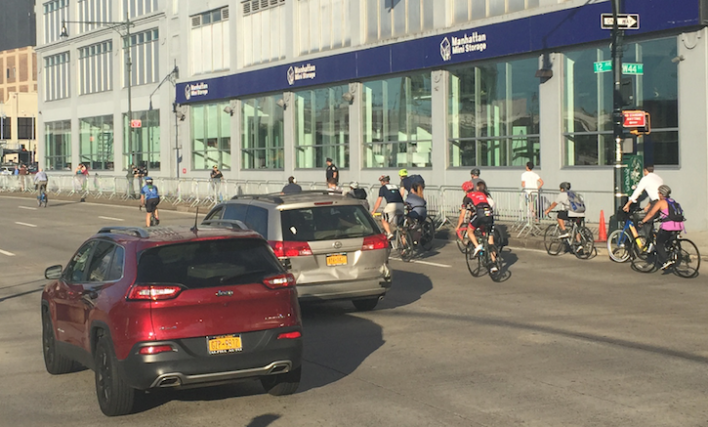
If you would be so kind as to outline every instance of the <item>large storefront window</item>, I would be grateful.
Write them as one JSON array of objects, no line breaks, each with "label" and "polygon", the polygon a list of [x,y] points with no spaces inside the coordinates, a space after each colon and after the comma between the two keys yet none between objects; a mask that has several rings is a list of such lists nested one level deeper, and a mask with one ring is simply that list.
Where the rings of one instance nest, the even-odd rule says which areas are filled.
[{"label": "large storefront window", "polygon": [[224,170],[231,169],[231,151],[230,114],[224,111],[225,107],[229,106],[228,102],[196,105],[191,108],[192,118],[192,136],[193,170],[205,170],[210,169],[215,165]]},{"label": "large storefront window", "polygon": [[539,165],[540,151],[539,126],[539,80],[534,76],[539,63],[536,58],[474,67],[459,68],[451,70],[448,112],[450,167],[484,166],[493,167],[525,165],[529,161]]},{"label": "large storefront window", "polygon": [[114,170],[114,139],[113,116],[108,114],[107,116],[102,116],[83,118],[79,119],[80,131],[80,162],[88,166],[90,170]]},{"label": "large storefront window", "polygon": [[[613,101],[613,77],[611,72],[594,73],[594,62],[611,61],[611,54],[608,46],[565,53],[564,127],[565,147],[564,166],[597,165],[610,165],[614,163],[614,146],[612,117]],[[638,151],[644,155],[645,162],[660,165],[679,165],[678,92],[677,64],[671,61],[677,56],[677,44],[676,37],[629,44],[625,47],[623,63],[643,64],[643,74],[625,74],[623,78],[632,80],[635,103],[624,109],[637,109],[649,112],[652,120],[652,133],[638,139]]]},{"label": "large storefront window", "polygon": [[284,169],[284,119],[283,108],[276,104],[282,95],[263,97],[242,100],[242,169]]},{"label": "large storefront window", "polygon": [[431,75],[428,73],[368,82],[363,83],[363,129],[365,152],[365,168],[431,167],[432,131]]},{"label": "large storefront window", "polygon": [[[133,112],[133,120],[140,120],[140,127],[130,128],[130,120],[127,114],[123,114],[124,138],[123,150],[124,156],[124,165],[128,165],[132,164],[136,166],[145,167],[149,170],[160,170],[160,114],[159,110],[143,111]],[[132,146],[131,148],[128,135],[132,131]]]},{"label": "large storefront window", "polygon": [[45,124],[45,170],[72,170],[71,157],[71,121],[66,121],[50,122]]},{"label": "large storefront window", "polygon": [[337,167],[344,168],[349,167],[349,104],[341,97],[350,90],[347,85],[301,91],[295,93],[296,148],[296,167],[306,169],[325,167],[326,158],[332,158]]}]

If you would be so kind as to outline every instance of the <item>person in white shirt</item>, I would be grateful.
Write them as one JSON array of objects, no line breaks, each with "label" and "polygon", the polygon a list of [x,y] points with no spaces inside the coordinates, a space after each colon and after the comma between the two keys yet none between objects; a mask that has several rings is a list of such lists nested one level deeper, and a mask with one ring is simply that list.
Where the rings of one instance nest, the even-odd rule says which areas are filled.
[{"label": "person in white shirt", "polygon": [[658,188],[665,183],[661,177],[654,173],[654,165],[646,165],[643,170],[644,177],[640,181],[623,209],[625,212],[629,212],[630,205],[637,202],[638,199],[645,190],[650,200],[644,209],[647,212],[659,199],[659,195]]},{"label": "person in white shirt", "polygon": [[526,167],[526,171],[522,173],[521,180],[521,185],[524,190],[528,193],[539,191],[544,184],[543,180],[540,177],[537,173],[533,172],[534,164],[531,162],[527,162]]}]

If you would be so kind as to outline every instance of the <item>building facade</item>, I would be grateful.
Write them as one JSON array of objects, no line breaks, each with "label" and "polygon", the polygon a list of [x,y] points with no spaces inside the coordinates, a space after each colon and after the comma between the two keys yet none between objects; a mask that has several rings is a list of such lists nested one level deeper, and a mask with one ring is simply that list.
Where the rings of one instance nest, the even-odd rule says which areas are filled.
[{"label": "building facade", "polygon": [[0,0],[0,51],[16,49],[28,46],[35,46],[36,42],[36,31],[35,0]]},{"label": "building facade", "polygon": [[37,146],[36,131],[38,111],[37,98],[37,77],[36,54],[32,47],[23,47],[0,52],[0,101],[0,162],[25,163],[31,163],[35,161]]},{"label": "building facade", "polygon": [[[344,180],[375,183],[380,175],[396,175],[400,167],[424,176],[428,185],[459,186],[476,166],[492,188],[518,188],[523,166],[531,160],[549,188],[556,189],[561,181],[569,181],[580,191],[600,194],[597,209],[613,210],[612,73],[606,72],[610,53],[610,31],[601,27],[601,15],[612,12],[610,1],[552,0],[213,0],[206,2],[151,0],[54,0],[37,6],[38,41],[42,68],[40,102],[42,117],[40,150],[48,168],[68,169],[79,162],[120,175],[129,163],[146,163],[155,175],[205,178],[213,165],[218,165],[229,179],[281,181],[294,174],[300,181],[324,181],[325,158],[334,158]],[[652,133],[629,142],[629,150],[655,166],[688,212],[693,229],[708,229],[708,103],[708,50],[705,0],[624,0],[623,11],[640,16],[635,28],[627,31],[624,42],[625,79],[632,91],[628,108],[646,111],[651,115]],[[130,32],[142,35],[129,43],[132,60],[132,109],[143,127],[129,131],[124,52],[119,48],[124,34],[98,25],[69,24],[68,38],[60,40],[61,20],[114,19],[127,15],[135,23]],[[177,63],[180,71],[178,84],[156,87]],[[127,133],[134,132],[130,149]]]}]

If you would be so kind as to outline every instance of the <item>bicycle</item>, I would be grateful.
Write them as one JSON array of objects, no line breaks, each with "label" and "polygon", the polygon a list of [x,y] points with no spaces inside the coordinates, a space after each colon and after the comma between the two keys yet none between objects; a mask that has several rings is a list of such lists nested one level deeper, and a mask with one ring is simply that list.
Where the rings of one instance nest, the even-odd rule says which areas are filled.
[{"label": "bicycle", "polygon": [[[691,240],[681,238],[680,231],[675,231],[667,243],[667,250],[668,260],[674,262],[669,268],[675,274],[683,278],[694,278],[698,275],[700,264],[700,254],[696,245]],[[650,273],[659,269],[658,258],[655,246],[645,251],[638,249],[635,244],[635,249],[631,258],[632,268],[636,271],[644,273]]]},{"label": "bicycle", "polygon": [[46,188],[45,186],[40,184],[39,187],[39,193],[37,197],[38,207],[47,207],[48,199],[46,192]]},{"label": "bicycle", "polygon": [[[481,277],[485,272],[488,273],[491,279],[496,282],[500,282],[504,278],[502,256],[495,244],[489,243],[489,233],[485,225],[475,230],[475,234],[478,238],[478,240],[482,246],[482,250],[475,256],[474,251],[468,243],[468,247],[464,253],[467,266],[470,273],[473,277]],[[492,225],[492,236],[494,236],[494,228]]]},{"label": "bicycle", "polygon": [[429,250],[432,246],[432,239],[423,242],[423,229],[425,221],[421,222],[408,216],[412,209],[410,205],[406,204],[406,211],[402,218],[399,217],[396,224],[392,224],[394,237],[395,247],[398,251],[399,255],[404,262],[409,262],[420,249]]},{"label": "bicycle", "polygon": [[[150,213],[150,227],[153,227],[158,225],[159,224],[159,220],[155,217],[155,215],[154,211]],[[140,205],[139,208],[140,211],[142,211],[143,205]]]},{"label": "bicycle", "polygon": [[[546,228],[544,235],[544,245],[547,253],[552,256],[558,256],[564,248],[568,249],[579,259],[587,259],[592,255],[594,248],[594,238],[593,234],[584,224],[584,218],[578,217],[566,222],[566,229],[567,237],[561,238],[562,231],[558,223],[550,225]],[[567,226],[569,222],[571,226],[569,230]],[[555,211],[556,215],[559,212]]]},{"label": "bicycle", "polygon": [[425,220],[421,225],[422,229],[421,241],[421,245],[426,251],[431,250],[436,231],[446,224],[446,223],[450,223],[449,219],[445,216],[442,210],[432,217],[428,215]]},{"label": "bicycle", "polygon": [[628,214],[621,207],[616,214],[618,219],[624,222],[623,228],[614,231],[608,236],[607,243],[608,254],[611,260],[618,263],[623,263],[629,260],[632,254],[632,249],[634,243],[642,250],[647,247],[647,237],[639,235],[635,223],[641,219],[639,215],[643,209],[634,210]]}]

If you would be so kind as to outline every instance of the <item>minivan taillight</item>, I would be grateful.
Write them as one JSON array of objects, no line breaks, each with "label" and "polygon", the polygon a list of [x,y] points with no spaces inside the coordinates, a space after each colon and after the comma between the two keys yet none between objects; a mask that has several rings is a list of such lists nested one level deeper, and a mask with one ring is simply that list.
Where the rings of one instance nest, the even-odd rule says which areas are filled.
[{"label": "minivan taillight", "polygon": [[313,255],[311,248],[307,242],[277,241],[269,241],[270,246],[272,247],[274,252],[277,257],[282,258],[289,258],[301,256],[308,256]]},{"label": "minivan taillight", "polygon": [[376,250],[383,249],[389,247],[389,243],[386,235],[382,234],[372,236],[368,236],[364,238],[362,247],[362,251]]},{"label": "minivan taillight", "polygon": [[265,278],[262,283],[267,287],[271,289],[280,289],[287,288],[295,286],[295,279],[293,275],[289,273],[280,275]]},{"label": "minivan taillight", "polygon": [[151,300],[155,301],[162,300],[167,300],[176,298],[182,290],[181,286],[165,284],[166,285],[158,284],[149,284],[151,285],[136,284],[130,289],[128,296],[128,300]]}]

